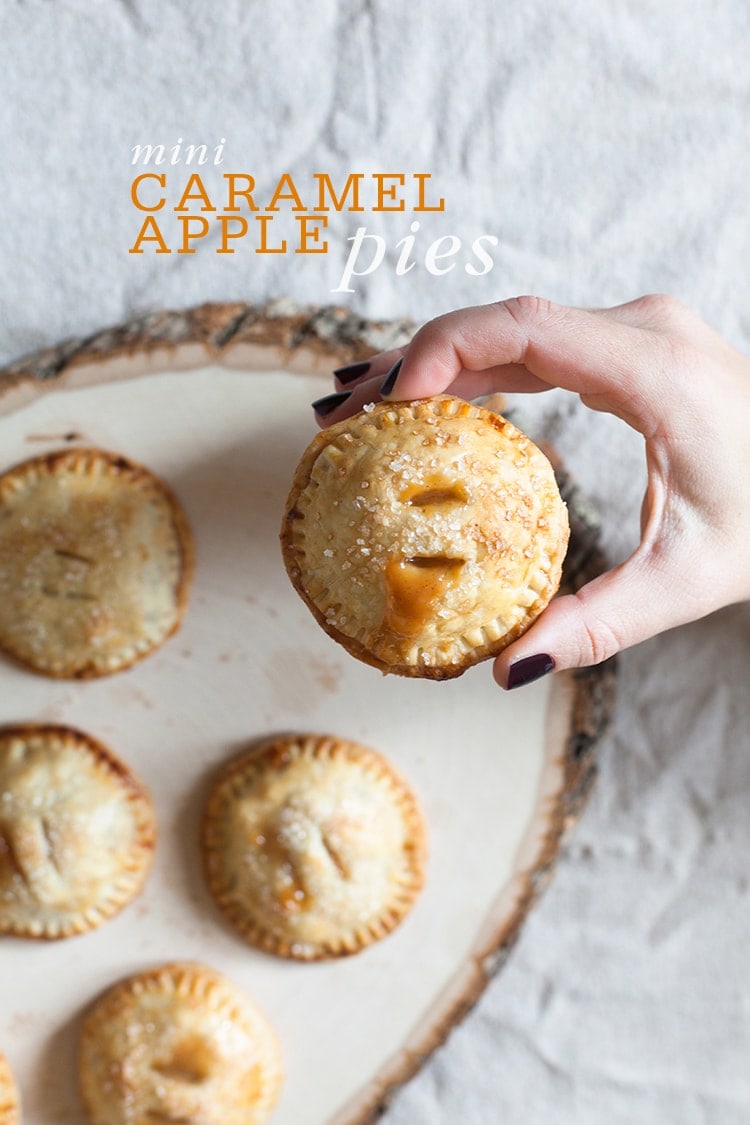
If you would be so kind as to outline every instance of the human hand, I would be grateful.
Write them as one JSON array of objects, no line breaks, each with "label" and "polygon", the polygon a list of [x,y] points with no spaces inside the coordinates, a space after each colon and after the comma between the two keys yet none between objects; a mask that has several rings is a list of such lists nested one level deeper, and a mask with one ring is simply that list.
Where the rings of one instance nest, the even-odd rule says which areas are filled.
[{"label": "human hand", "polygon": [[429,321],[403,350],[388,352],[336,372],[338,391],[313,404],[322,426],[336,422],[378,399],[406,400],[447,393],[470,399],[496,392],[537,392],[556,386],[576,392],[587,407],[616,415],[644,436],[648,483],[641,510],[641,543],[627,560],[570,595],[556,597],[526,632],[494,660],[494,677],[502,687],[517,687],[549,671],[592,665],[654,635],[750,597],[750,360],[726,343],[694,313],[668,296],[647,296],[615,308],[583,311],[528,297],[459,310]]}]

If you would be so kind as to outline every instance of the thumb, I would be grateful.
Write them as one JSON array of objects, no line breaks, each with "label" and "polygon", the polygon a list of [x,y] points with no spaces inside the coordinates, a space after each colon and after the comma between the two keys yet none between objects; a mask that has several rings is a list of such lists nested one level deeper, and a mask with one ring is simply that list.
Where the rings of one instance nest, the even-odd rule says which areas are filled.
[{"label": "thumb", "polygon": [[653,557],[647,562],[638,550],[626,562],[591,581],[574,594],[561,596],[553,600],[529,629],[494,660],[493,674],[500,687],[509,688],[521,686],[551,671],[590,666],[601,662],[622,650],[696,616],[695,606],[685,605],[684,588],[679,596],[675,584],[667,582],[667,575],[654,566]]}]

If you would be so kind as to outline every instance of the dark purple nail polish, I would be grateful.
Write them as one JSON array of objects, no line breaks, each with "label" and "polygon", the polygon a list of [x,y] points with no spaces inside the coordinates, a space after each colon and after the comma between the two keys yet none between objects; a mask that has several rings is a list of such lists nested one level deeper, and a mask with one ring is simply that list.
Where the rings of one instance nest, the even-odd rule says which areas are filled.
[{"label": "dark purple nail polish", "polygon": [[510,665],[507,684],[508,690],[528,684],[544,676],[555,668],[555,660],[547,654],[538,654],[517,660]]},{"label": "dark purple nail polish", "polygon": [[403,362],[402,356],[391,368],[385,377],[380,387],[380,396],[388,396],[393,390]]},{"label": "dark purple nail polish", "polygon": [[371,361],[362,361],[353,363],[334,370],[333,374],[341,385],[347,385],[367,373],[371,366]]},{"label": "dark purple nail polish", "polygon": [[350,396],[352,392],[336,392],[323,397],[313,402],[312,407],[315,412],[321,416],[324,417],[333,412],[339,406],[345,402]]}]

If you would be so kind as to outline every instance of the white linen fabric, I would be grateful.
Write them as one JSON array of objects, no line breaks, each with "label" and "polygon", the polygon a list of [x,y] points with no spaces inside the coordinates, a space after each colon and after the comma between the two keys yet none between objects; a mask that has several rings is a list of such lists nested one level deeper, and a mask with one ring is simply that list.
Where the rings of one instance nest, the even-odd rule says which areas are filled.
[{"label": "white linen fabric", "polygon": [[[321,0],[317,3],[177,0],[88,3],[83,0],[8,0],[0,11],[0,364],[71,335],[85,334],[148,309],[230,300],[343,303],[370,317],[408,316],[419,322],[452,308],[530,292],[569,304],[604,306],[660,290],[682,298],[739,348],[750,350],[750,66],[750,9],[745,0],[633,0],[623,3],[476,0],[466,8],[443,0]],[[549,890],[528,921],[509,962],[474,1010],[385,1113],[391,1125],[744,1125],[750,1118],[748,950],[750,946],[750,608],[745,604],[648,642],[622,656],[617,714],[600,751],[600,778]],[[206,166],[206,185],[219,193],[224,171],[252,174],[260,202],[285,172],[312,197],[312,174],[325,172],[340,186],[349,173],[430,173],[429,194],[446,199],[443,212],[331,214],[328,254],[256,254],[251,241],[222,256],[217,225],[188,254],[128,254],[142,220],[130,200],[133,145],[174,145],[223,145],[223,165]],[[615,419],[588,412],[574,396],[554,392],[517,404],[537,432],[550,437],[600,512],[605,548],[616,561],[635,546],[645,473],[640,439]],[[357,226],[386,240],[382,265],[336,292]],[[450,234],[461,240],[453,269],[438,275],[426,266],[428,244]],[[492,268],[478,277],[466,270],[473,240],[493,235]],[[414,269],[398,274],[399,241],[414,234]],[[169,206],[189,168],[169,165]],[[176,247],[175,216],[164,224]]]}]

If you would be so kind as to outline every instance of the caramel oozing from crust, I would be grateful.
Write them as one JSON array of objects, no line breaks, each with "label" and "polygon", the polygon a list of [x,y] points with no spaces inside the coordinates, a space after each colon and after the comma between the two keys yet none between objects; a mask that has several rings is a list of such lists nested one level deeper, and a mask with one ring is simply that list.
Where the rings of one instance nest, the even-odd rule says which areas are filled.
[{"label": "caramel oozing from crust", "polygon": [[386,566],[385,577],[387,596],[383,627],[390,632],[407,638],[419,636],[425,625],[434,615],[446,590],[457,583],[464,560],[438,557],[391,560]]}]

